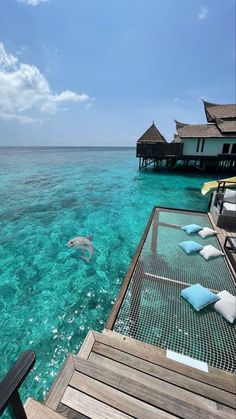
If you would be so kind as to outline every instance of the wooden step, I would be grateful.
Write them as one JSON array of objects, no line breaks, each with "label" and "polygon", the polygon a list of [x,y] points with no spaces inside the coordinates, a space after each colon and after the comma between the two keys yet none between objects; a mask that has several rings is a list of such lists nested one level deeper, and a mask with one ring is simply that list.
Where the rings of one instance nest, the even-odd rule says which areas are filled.
[{"label": "wooden step", "polygon": [[[135,383],[134,380],[126,386],[126,377],[116,373],[112,370],[100,366],[90,361],[85,360],[76,356],[74,359],[75,371],[63,396],[62,400],[62,404],[77,410],[81,413],[81,395],[86,394],[89,398],[89,406],[93,408],[88,416],[92,418],[102,418],[106,417],[113,418],[128,418],[133,417],[141,419],[148,417],[151,419],[160,418],[170,419],[175,417],[154,406],[148,404],[139,397],[133,397],[133,390],[131,391],[130,386],[134,386],[139,387],[139,383]],[[98,411],[95,403],[99,402],[104,410],[103,415],[97,417]],[[141,395],[142,389],[139,390]],[[108,416],[104,415],[109,412]],[[78,396],[75,395],[78,391]]]},{"label": "wooden step", "polygon": [[67,359],[50,392],[46,402],[47,406],[62,413],[67,417],[102,419],[107,417],[116,419],[121,418],[171,418],[177,417],[188,418],[235,418],[235,375],[209,367],[209,373],[204,372],[167,358],[165,350],[153,346],[119,334],[115,332],[105,330],[102,334],[94,331],[89,332],[77,356],[70,355]]},{"label": "wooden step", "polygon": [[192,378],[199,381],[213,386],[231,393],[236,394],[236,384],[235,375],[219,369],[209,366],[208,367],[209,371],[208,373],[167,358],[166,354],[166,350],[137,340],[120,334],[116,332],[105,329],[102,333],[94,332],[93,333],[95,341],[114,348],[134,356],[165,368],[178,373],[184,376]]},{"label": "wooden step", "polygon": [[63,416],[44,405],[38,402],[31,398],[29,398],[26,402],[24,407],[27,417],[27,419],[61,419],[65,417]]},{"label": "wooden step", "polygon": [[[203,418],[207,417],[212,418],[220,418],[224,417],[231,418],[235,418],[235,412],[231,409],[217,402],[213,402],[207,398],[199,395],[158,378],[158,379],[129,367],[119,364],[110,363],[109,368],[100,362],[97,363],[75,357],[74,359],[75,371],[70,381],[69,386],[84,392],[97,399],[101,400],[106,403],[110,403],[111,392],[113,396],[112,406],[116,399],[116,407],[120,410],[125,412],[129,415],[142,418],[143,414],[140,415],[140,409],[133,410],[132,400],[138,400],[145,404],[146,412],[149,406],[153,412],[147,415],[150,417],[171,417],[176,415],[185,418]],[[114,395],[114,388],[119,394]],[[128,395],[129,401],[123,398]],[[87,377],[91,378],[88,381]]]}]

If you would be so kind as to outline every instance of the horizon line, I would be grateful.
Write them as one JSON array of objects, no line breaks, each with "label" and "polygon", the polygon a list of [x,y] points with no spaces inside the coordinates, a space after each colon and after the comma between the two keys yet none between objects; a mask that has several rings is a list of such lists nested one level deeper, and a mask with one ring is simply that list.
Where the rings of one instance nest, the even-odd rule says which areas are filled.
[{"label": "horizon line", "polygon": [[50,146],[46,145],[7,145],[0,145],[0,148],[41,148],[82,148],[135,148],[136,146],[137,145],[131,146],[83,146],[59,145],[54,145]]}]

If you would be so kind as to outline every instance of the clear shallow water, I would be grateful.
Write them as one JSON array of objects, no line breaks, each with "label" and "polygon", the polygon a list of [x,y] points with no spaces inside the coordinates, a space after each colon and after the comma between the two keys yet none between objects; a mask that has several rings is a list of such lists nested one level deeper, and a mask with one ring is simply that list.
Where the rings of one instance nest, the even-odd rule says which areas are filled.
[{"label": "clear shallow water", "polygon": [[[68,352],[77,353],[81,344],[89,329],[102,330],[110,312],[118,291],[135,251],[153,206],[156,205],[206,211],[209,197],[202,197],[200,191],[203,182],[212,179],[210,175],[139,172],[134,149],[90,148],[24,148],[20,149],[0,148],[0,343],[1,347],[0,380],[22,350],[31,349],[36,352],[37,364],[22,389],[23,399],[30,395],[40,400],[44,397]],[[78,252],[67,248],[66,242],[74,236],[92,234],[95,252],[91,262],[87,264],[79,258]]]}]

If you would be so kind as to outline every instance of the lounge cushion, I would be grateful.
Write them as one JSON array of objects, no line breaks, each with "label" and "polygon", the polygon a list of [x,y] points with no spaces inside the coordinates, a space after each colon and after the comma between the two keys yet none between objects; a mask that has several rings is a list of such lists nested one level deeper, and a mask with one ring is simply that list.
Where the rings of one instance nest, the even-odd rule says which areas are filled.
[{"label": "lounge cushion", "polygon": [[203,249],[203,246],[198,243],[194,241],[183,241],[178,244],[178,246],[182,248],[187,254],[191,254],[192,253],[197,252]]},{"label": "lounge cushion", "polygon": [[210,260],[209,259],[221,256],[224,256],[224,253],[219,250],[213,246],[211,245],[206,245],[208,246],[204,246],[204,248],[200,251],[200,255],[206,260]]},{"label": "lounge cushion", "polygon": [[222,215],[231,216],[236,216],[236,204],[225,202],[224,201],[222,211]]},{"label": "lounge cushion", "polygon": [[199,230],[198,234],[201,238],[205,238],[210,237],[214,235],[218,234],[216,231],[207,227],[204,227],[200,232]]},{"label": "lounge cushion", "polygon": [[188,234],[190,235],[191,234],[198,233],[201,229],[202,231],[202,227],[196,224],[188,224],[190,225],[186,225],[181,228],[184,231]]},{"label": "lounge cushion", "polygon": [[236,204],[236,192],[235,190],[231,190],[226,188],[224,194],[224,199],[223,197],[224,202],[233,203],[231,204]]},{"label": "lounge cushion", "polygon": [[220,298],[218,295],[210,291],[209,290],[198,283],[182,290],[181,295],[184,298],[193,306],[196,311],[200,311],[203,308],[219,300]]},{"label": "lounge cushion", "polygon": [[214,309],[225,318],[228,322],[232,323],[235,321],[236,317],[236,297],[229,293],[229,292],[225,290],[223,291],[222,291],[217,294],[220,298],[221,299],[214,304]]}]

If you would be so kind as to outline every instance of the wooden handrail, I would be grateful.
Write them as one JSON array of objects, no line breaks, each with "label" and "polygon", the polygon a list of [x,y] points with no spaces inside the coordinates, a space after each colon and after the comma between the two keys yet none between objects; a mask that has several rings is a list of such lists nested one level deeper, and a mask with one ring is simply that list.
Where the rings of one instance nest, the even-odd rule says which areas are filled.
[{"label": "wooden handrail", "polygon": [[36,359],[35,353],[30,350],[23,352],[19,358],[16,362],[11,368],[3,379],[0,383],[0,416],[8,406],[10,407],[14,417],[17,419],[26,419],[26,416],[22,402],[19,395],[18,390],[35,363]]}]

